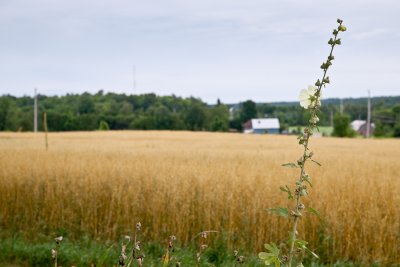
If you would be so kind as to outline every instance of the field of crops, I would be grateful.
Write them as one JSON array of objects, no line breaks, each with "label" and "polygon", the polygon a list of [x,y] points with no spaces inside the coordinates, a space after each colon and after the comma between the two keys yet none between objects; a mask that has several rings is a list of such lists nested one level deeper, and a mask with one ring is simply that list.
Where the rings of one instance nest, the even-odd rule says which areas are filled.
[{"label": "field of crops", "polygon": [[[302,153],[295,136],[262,136],[219,133],[164,132],[121,131],[113,132],[49,133],[49,150],[45,149],[44,134],[22,133],[0,133],[0,227],[2,231],[23,233],[26,238],[33,239],[39,234],[52,235],[61,228],[72,240],[86,234],[97,240],[115,240],[134,231],[136,222],[140,221],[143,226],[143,239],[162,242],[173,233],[180,244],[188,244],[196,234],[203,230],[215,230],[226,235],[226,242],[229,248],[243,250],[257,254],[266,242],[283,240],[287,235],[289,224],[284,218],[279,218],[266,212],[267,208],[287,205],[286,196],[278,190],[281,185],[292,184],[299,174],[295,170],[281,167],[281,163],[294,162]],[[299,234],[310,242],[310,247],[333,261],[340,259],[368,263],[376,261],[387,264],[400,262],[400,141],[326,138],[312,138],[311,148],[322,167],[315,165],[308,167],[314,185],[306,205],[320,211],[323,221],[312,215],[306,215],[300,224]]]}]

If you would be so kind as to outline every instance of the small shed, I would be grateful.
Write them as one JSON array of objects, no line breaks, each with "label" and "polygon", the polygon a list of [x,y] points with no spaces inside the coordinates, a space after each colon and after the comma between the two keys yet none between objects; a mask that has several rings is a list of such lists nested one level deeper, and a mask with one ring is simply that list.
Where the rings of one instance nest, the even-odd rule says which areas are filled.
[{"label": "small shed", "polygon": [[[367,127],[368,125],[366,121],[364,120],[355,120],[351,122],[351,128],[358,133],[364,136],[368,135],[367,134]],[[373,123],[372,123],[370,125],[370,135],[374,135],[373,134],[375,128],[375,124]]]},{"label": "small shed", "polygon": [[243,124],[243,131],[244,133],[265,134],[279,134],[280,125],[279,120],[278,118],[255,118],[257,119],[252,119]]}]

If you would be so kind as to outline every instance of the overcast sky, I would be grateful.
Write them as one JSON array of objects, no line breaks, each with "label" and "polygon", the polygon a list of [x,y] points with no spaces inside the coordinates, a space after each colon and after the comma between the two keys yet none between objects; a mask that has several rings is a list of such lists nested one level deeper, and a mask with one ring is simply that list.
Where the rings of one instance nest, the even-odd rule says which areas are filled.
[{"label": "overcast sky", "polygon": [[[50,95],[99,91],[138,94],[153,92],[160,95],[195,96],[213,104],[219,97],[223,102],[230,103],[251,99],[258,102],[287,101],[297,100],[300,89],[314,83],[321,75],[319,67],[328,54],[329,48],[327,42],[339,16],[349,30],[342,35],[342,45],[338,47],[334,54],[336,58],[330,71],[331,84],[323,93],[323,97],[364,97],[370,89],[373,96],[390,95],[400,95],[400,1],[378,0],[329,1],[287,0],[142,0],[0,0],[0,94],[31,95],[36,86],[41,94]],[[136,88],[134,88],[133,69],[136,65]]]}]

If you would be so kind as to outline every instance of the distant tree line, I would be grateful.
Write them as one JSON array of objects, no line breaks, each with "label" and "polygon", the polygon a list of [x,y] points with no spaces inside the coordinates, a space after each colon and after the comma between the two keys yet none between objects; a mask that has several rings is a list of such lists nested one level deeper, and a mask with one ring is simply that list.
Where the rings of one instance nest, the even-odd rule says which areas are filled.
[{"label": "distant tree line", "polygon": [[[268,117],[279,118],[282,132],[290,126],[300,126],[308,124],[308,119],[304,109],[299,106],[297,102],[279,103],[256,103],[251,100],[236,104],[224,104],[218,99],[216,104],[210,105],[197,98],[185,98],[174,96],[158,96],[152,93],[139,95],[131,95],[111,93],[105,94],[102,90],[94,94],[68,94],[64,96],[52,96],[38,95],[38,103],[39,114],[38,119],[39,129],[42,129],[42,113],[47,112],[47,122],[49,131],[75,131],[135,129],[146,130],[180,130],[203,131],[227,131],[232,130],[241,131],[243,123],[252,118]],[[33,131],[33,112],[34,98],[29,96],[17,97],[9,95],[2,95],[0,99],[0,131]],[[372,103],[373,108],[372,119],[376,126],[375,135],[380,136],[400,136],[400,97],[373,98]],[[366,99],[346,99],[343,112],[339,113],[339,99],[330,99],[323,102],[320,117],[320,126],[330,126],[334,121],[334,116],[348,116],[348,120],[361,119],[367,119]]]},{"label": "distant tree line", "polygon": [[[199,99],[193,98],[184,98],[173,96],[158,96],[154,94],[130,95],[110,93],[104,94],[102,90],[95,94],[84,93],[80,95],[74,94],[68,94],[64,96],[52,96],[38,95],[38,102],[39,114],[47,113],[47,122],[49,131],[68,131],[113,130],[132,129],[155,130],[188,130],[229,131],[229,119],[228,106],[220,104],[210,107]],[[33,112],[34,99],[30,97],[15,97],[7,95],[0,97],[0,130],[17,131],[33,131]],[[42,116],[38,116],[39,130],[42,126]]]}]

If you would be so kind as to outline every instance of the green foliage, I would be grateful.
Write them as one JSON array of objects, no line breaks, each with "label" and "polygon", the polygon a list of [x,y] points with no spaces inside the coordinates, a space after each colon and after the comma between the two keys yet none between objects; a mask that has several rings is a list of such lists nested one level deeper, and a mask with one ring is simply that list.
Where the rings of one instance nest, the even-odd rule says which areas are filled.
[{"label": "green foliage", "polygon": [[109,130],[109,126],[107,122],[103,120],[101,122],[100,120],[99,129],[99,130],[104,131],[105,131]]},{"label": "green foliage", "polygon": [[[66,237],[59,247],[58,262],[58,266],[90,266],[93,264],[98,267],[112,266],[116,264],[120,251],[120,244],[116,242],[101,242],[93,240],[87,237],[83,237],[79,240],[70,240]],[[18,236],[12,236],[6,237],[3,232],[0,242],[0,266],[29,266],[36,267],[49,266],[53,266],[51,256],[51,249],[54,248],[54,239],[44,236],[36,240],[30,241]],[[226,246],[226,240],[221,239],[212,244],[205,252],[201,266],[218,266],[225,267],[240,266],[259,267],[265,264],[264,257],[275,258],[271,265],[274,266],[276,260],[280,255],[279,248],[274,244],[270,244],[266,246],[267,252],[263,252],[258,255],[263,257],[262,262],[254,256],[245,254],[246,258],[245,263],[234,265],[234,258],[233,253]],[[165,249],[158,243],[150,242],[145,242],[143,249],[145,256],[144,266],[162,266],[162,257]],[[184,266],[195,266],[196,259],[195,255],[197,251],[192,247],[178,247],[174,248],[173,257]],[[333,263],[328,259],[318,264],[310,257],[304,266],[319,267],[327,266],[340,267],[360,267],[365,265],[342,261]],[[170,261],[169,266],[176,266]],[[379,267],[379,264],[374,264],[373,267]],[[321,235],[322,240],[327,238]]]},{"label": "green foliage", "polygon": [[[288,218],[289,214],[289,210],[287,208],[281,207],[277,207],[275,208],[271,208],[267,209],[268,212],[273,213],[279,216],[286,218]],[[288,189],[290,191],[285,191],[287,192],[288,192],[289,196],[288,198],[294,198],[291,195],[290,190]],[[284,187],[281,187],[281,191],[282,189]],[[286,190],[282,190],[284,191]]]},{"label": "green foliage", "polygon": [[193,131],[203,130],[205,126],[206,118],[207,115],[204,106],[200,104],[192,104],[188,109],[186,113],[185,120],[186,125],[187,125],[189,130],[195,130]]},{"label": "green foliage", "polygon": [[5,98],[0,98],[0,130],[6,130],[7,121],[8,119],[8,115],[10,108],[10,101],[9,99],[4,97]]},{"label": "green foliage", "polygon": [[337,113],[334,118],[334,125],[333,136],[342,137],[354,137],[355,135],[354,131],[351,129],[350,124],[350,116],[343,114]]},{"label": "green foliage", "polygon": [[244,102],[243,101],[240,116],[241,122],[243,123],[249,120],[257,117],[257,112],[256,103],[251,100],[248,100]]},{"label": "green foliage", "polygon": [[224,105],[219,102],[219,104],[209,110],[208,120],[207,118],[208,124],[207,129],[210,131],[222,132],[230,130],[229,129],[229,115],[228,106]]},{"label": "green foliage", "polygon": [[393,131],[393,136],[396,137],[400,137],[400,122],[396,124]]},{"label": "green foliage", "polygon": [[[199,99],[193,98],[182,98],[174,96],[158,96],[154,94],[132,95],[99,92],[95,94],[86,93],[79,95],[54,96],[50,97],[39,95],[39,123],[38,128],[42,129],[42,112],[47,111],[48,127],[50,131],[98,130],[101,121],[106,121],[111,130],[127,129],[176,130],[189,130],[226,131],[230,129],[242,130],[242,125],[247,119],[259,116],[275,117],[279,119],[283,130],[293,131],[294,125],[307,125],[309,119],[306,111],[295,102],[287,103],[257,104],[250,100],[234,105],[225,105],[219,101],[215,106],[207,105]],[[16,97],[5,95],[0,97],[0,131],[31,131],[33,127],[33,97]],[[376,126],[375,136],[391,137],[399,134],[395,130],[395,126],[400,123],[400,97],[377,97],[372,99],[373,112],[372,119]],[[339,99],[329,99],[322,102],[319,116],[320,132],[324,135],[330,135],[331,131],[327,126],[331,123],[331,114],[339,114]],[[351,120],[360,119],[366,119],[366,98],[346,100],[344,108]],[[234,106],[236,111],[230,118],[228,109]],[[198,116],[195,111],[199,111]]]},{"label": "green foliage", "polygon": [[268,252],[260,252],[259,254],[259,258],[264,261],[265,265],[269,266],[272,265],[276,267],[280,267],[281,265],[281,263],[279,257],[280,253],[280,249],[277,247],[275,243],[270,243],[272,244],[266,244],[264,245],[267,251]]},{"label": "green foliage", "polygon": [[287,164],[282,164],[283,167],[297,168],[298,167],[297,164],[293,163],[285,163]]}]

